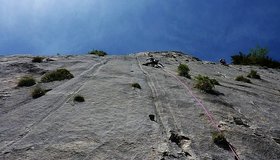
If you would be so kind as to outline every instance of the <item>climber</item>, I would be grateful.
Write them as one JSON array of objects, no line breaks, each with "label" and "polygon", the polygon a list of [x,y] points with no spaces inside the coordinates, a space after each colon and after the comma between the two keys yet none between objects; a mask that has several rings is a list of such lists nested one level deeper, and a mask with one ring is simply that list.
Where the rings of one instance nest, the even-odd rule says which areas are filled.
[{"label": "climber", "polygon": [[220,64],[223,65],[227,66],[226,61],[225,59],[220,59]]},{"label": "climber", "polygon": [[151,54],[150,57],[145,61],[149,61],[146,63],[142,65],[149,66],[150,66],[158,68],[162,68],[165,66],[158,61],[160,60],[156,60]]}]

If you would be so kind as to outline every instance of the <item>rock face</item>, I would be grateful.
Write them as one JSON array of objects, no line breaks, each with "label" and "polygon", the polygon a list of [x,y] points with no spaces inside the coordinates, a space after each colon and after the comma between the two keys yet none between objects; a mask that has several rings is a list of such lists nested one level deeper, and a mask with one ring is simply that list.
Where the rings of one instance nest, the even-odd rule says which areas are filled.
[{"label": "rock face", "polygon": [[[213,159],[217,160],[232,159],[252,159],[265,160],[280,159],[280,95],[279,70],[269,69],[253,66],[237,66],[233,65],[225,66],[218,64],[201,61],[196,58],[177,52],[145,52],[123,56],[109,56],[100,58],[93,55],[49,57],[55,61],[45,61],[41,63],[31,63],[32,57],[0,57],[0,159],[38,159],[42,160],[57,159],[79,159],[83,160],[100,159],[156,159]],[[46,72],[59,68],[66,68],[74,75],[73,79],[48,83],[36,84],[50,91],[40,98],[32,99],[30,92],[36,86],[20,88],[16,87],[17,81],[20,77],[27,74],[32,75],[39,81],[41,76]],[[199,74],[204,75],[217,79],[220,84],[215,87],[215,94],[204,93],[193,87],[195,82],[194,77]],[[260,74],[261,79],[251,79],[252,84],[233,80],[239,75],[246,76],[252,68]],[[211,134],[218,131],[222,131],[224,136],[231,147],[222,147],[213,142]],[[156,58],[164,65],[164,69],[141,65],[148,59],[148,54],[152,54]],[[182,63],[188,65],[192,79],[177,76],[177,66]],[[82,95],[86,101],[80,103],[72,101],[76,94]],[[140,83],[141,89],[132,87],[132,83]]]}]

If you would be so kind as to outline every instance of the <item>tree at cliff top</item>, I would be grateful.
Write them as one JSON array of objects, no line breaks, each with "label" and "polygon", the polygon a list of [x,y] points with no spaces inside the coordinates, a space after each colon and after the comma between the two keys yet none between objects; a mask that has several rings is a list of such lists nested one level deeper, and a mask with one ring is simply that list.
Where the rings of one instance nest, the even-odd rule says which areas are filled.
[{"label": "tree at cliff top", "polygon": [[268,56],[269,50],[266,48],[262,48],[258,46],[256,48],[252,48],[249,53],[250,54],[244,54],[241,52],[239,52],[239,54],[231,56],[232,62],[232,64],[241,65],[252,65],[265,66],[271,68],[280,68],[280,62],[274,60]]}]

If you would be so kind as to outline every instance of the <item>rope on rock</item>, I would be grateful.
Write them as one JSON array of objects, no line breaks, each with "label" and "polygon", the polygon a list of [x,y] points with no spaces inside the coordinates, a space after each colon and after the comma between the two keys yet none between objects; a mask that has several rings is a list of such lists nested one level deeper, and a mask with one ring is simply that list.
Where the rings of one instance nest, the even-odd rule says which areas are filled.
[{"label": "rope on rock", "polygon": [[[164,71],[173,77],[183,85],[190,94],[204,111],[208,117],[210,121],[214,127],[215,128],[219,131],[218,132],[222,133],[219,127],[218,128],[218,124],[215,121],[211,113],[203,104],[200,99],[195,96],[195,95],[187,85],[179,78],[177,78],[179,77],[171,72],[173,71],[169,71],[163,68],[163,72]],[[234,155],[235,159],[240,160],[240,159],[236,152],[234,147],[229,143],[228,144],[229,148],[230,148]]]}]

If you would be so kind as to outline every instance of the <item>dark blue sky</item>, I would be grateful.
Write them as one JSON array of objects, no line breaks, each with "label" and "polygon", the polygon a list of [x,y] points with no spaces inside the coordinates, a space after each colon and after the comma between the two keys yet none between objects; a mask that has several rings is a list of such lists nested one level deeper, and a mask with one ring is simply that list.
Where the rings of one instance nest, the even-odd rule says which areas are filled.
[{"label": "dark blue sky", "polygon": [[144,51],[177,50],[194,55],[202,59],[209,60],[216,60],[223,57],[229,60],[231,55],[240,51],[247,52],[258,44],[262,47],[267,47],[270,51],[269,55],[275,59],[280,60],[280,1],[276,0],[159,0],[0,0],[0,55],[25,53],[40,54],[54,54],[59,53],[63,54],[85,53],[93,48],[103,50],[111,54],[124,54]]}]

